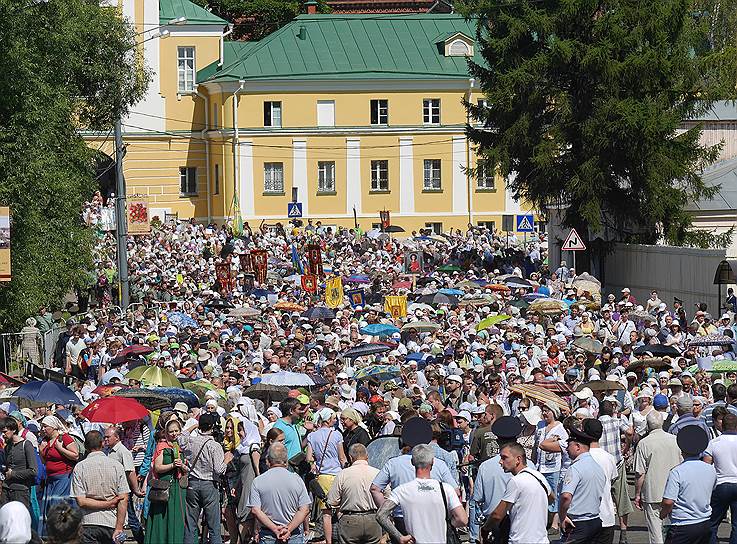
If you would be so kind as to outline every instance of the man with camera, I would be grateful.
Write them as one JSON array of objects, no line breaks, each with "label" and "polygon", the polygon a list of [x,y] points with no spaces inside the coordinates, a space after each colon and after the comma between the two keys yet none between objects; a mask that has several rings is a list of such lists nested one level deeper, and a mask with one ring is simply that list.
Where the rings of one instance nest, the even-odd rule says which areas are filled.
[{"label": "man with camera", "polygon": [[219,425],[218,415],[204,412],[199,419],[199,432],[192,436],[185,450],[185,456],[190,465],[189,479],[186,497],[187,510],[186,515],[186,524],[184,539],[184,544],[194,544],[198,533],[198,522],[203,511],[211,544],[222,544],[221,529],[221,509],[218,482],[226,470],[226,466],[233,458],[232,452],[225,453],[221,445],[213,435],[214,428]]}]

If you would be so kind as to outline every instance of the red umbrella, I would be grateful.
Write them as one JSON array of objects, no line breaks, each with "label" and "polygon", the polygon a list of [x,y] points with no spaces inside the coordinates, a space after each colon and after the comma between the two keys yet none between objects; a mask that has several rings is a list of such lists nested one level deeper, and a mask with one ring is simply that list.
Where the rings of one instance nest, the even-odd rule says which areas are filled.
[{"label": "red umbrella", "polygon": [[123,422],[141,419],[149,415],[149,411],[138,401],[132,398],[114,396],[102,398],[95,400],[82,410],[81,415],[93,422],[97,422],[117,424]]},{"label": "red umbrella", "polygon": [[122,349],[118,355],[118,356],[125,357],[131,355],[145,355],[155,352],[154,348],[146,345],[134,344],[135,345],[128,346]]},{"label": "red umbrella", "polygon": [[410,289],[412,286],[412,282],[407,280],[398,280],[393,283],[392,286],[395,289]]},{"label": "red umbrella", "polygon": [[107,384],[103,385],[99,385],[91,392],[101,397],[106,397],[111,395],[115,392],[125,387],[124,385],[120,384]]}]

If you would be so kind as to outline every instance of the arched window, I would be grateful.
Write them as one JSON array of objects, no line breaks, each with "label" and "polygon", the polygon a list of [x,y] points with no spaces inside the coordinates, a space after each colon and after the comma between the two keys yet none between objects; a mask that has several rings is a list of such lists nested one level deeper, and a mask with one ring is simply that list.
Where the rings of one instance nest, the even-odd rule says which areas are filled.
[{"label": "arched window", "polygon": [[471,53],[468,44],[464,41],[460,39],[456,39],[449,45],[448,52],[449,56],[470,56]]}]

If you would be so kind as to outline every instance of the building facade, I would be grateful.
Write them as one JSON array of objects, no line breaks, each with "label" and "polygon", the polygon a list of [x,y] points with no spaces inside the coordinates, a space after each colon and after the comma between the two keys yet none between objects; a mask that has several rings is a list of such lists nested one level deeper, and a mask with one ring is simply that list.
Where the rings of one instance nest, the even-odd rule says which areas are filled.
[{"label": "building facade", "polygon": [[[257,43],[224,41],[228,23],[185,0],[123,0],[123,13],[135,22],[144,37],[143,55],[154,75],[148,94],[124,122],[125,172],[128,194],[147,194],[153,214],[176,213],[181,218],[221,221],[237,216],[250,223],[286,221],[293,198],[301,204],[302,217],[327,225],[360,226],[366,230],[379,223],[379,211],[389,210],[392,222],[410,232],[427,226],[438,232],[479,224],[501,228],[501,215],[520,211],[506,193],[504,181],[491,168],[478,160],[464,133],[468,120],[464,101],[478,103],[484,97],[468,70],[468,58],[481,59],[474,42],[475,24],[453,14],[372,15],[314,14],[303,15]],[[91,145],[111,154],[113,145],[106,134],[87,135]],[[166,24],[178,17],[187,17],[186,24],[173,26]],[[156,38],[158,24],[169,33],[167,39]]]}]

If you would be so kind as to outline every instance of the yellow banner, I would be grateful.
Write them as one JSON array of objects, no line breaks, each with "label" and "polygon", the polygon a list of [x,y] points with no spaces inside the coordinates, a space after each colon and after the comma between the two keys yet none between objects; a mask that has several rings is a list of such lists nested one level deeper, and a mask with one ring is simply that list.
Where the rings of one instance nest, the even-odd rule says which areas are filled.
[{"label": "yellow banner", "polygon": [[337,308],[342,304],[344,293],[343,294],[342,278],[338,276],[332,278],[326,279],[325,298],[326,305],[330,308]]},{"label": "yellow banner", "polygon": [[149,212],[148,200],[146,196],[138,195],[134,195],[128,198],[127,207],[127,218],[128,234],[134,235],[149,234],[151,230]]},{"label": "yellow banner", "polygon": [[384,311],[390,313],[393,318],[407,317],[407,296],[385,296],[384,305]]},{"label": "yellow banner", "polygon": [[11,253],[10,246],[11,240],[10,217],[10,207],[0,207],[0,281],[11,281]]}]

